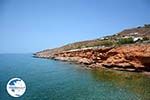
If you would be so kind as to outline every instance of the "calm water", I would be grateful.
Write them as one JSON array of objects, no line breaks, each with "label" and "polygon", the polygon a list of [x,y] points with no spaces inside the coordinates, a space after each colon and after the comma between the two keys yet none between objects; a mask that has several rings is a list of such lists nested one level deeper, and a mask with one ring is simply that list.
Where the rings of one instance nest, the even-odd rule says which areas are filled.
[{"label": "calm water", "polygon": [[[0,100],[150,100],[150,77],[135,73],[123,72],[117,71],[99,70],[88,70],[84,68],[80,65],[71,64],[64,62],[50,60],[44,59],[34,58],[33,59],[31,54],[0,54]],[[18,98],[14,98],[8,95],[6,89],[6,85],[9,80],[10,79],[14,77],[18,77],[21,78],[25,81],[27,88],[26,92],[23,96]]]}]

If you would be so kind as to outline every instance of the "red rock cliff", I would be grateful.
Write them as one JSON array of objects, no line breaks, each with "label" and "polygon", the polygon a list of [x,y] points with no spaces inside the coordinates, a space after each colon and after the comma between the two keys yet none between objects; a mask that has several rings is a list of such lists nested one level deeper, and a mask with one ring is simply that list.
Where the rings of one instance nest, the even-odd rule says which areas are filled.
[{"label": "red rock cliff", "polygon": [[137,71],[150,71],[150,44],[132,44],[130,45],[123,45],[119,47],[110,47],[106,48],[92,49],[93,48],[89,49],[73,50],[61,52],[61,53],[54,54],[54,55],[50,57],[53,57],[55,59],[69,61],[73,61],[78,63],[82,63],[88,65],[89,67],[96,68],[104,67],[111,68],[119,70]]}]

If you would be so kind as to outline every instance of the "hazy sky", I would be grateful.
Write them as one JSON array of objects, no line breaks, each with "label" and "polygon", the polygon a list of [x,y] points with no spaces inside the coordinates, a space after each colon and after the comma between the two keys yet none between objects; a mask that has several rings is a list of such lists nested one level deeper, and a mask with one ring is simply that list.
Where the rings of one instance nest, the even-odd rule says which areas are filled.
[{"label": "hazy sky", "polygon": [[143,24],[150,23],[150,0],[0,0],[0,53],[22,53],[35,52],[47,48],[51,48],[60,46],[77,41],[97,38],[108,35],[113,34],[127,28],[135,27]]}]

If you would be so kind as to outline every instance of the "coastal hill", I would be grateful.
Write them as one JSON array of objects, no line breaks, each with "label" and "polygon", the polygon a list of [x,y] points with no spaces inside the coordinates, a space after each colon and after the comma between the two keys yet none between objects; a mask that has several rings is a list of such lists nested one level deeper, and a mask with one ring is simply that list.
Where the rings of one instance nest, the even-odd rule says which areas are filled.
[{"label": "coastal hill", "polygon": [[89,40],[73,43],[57,48],[52,49],[48,49],[38,52],[33,55],[36,57],[47,58],[61,60],[66,61],[70,61],[84,64],[91,68],[111,68],[119,70],[136,71],[150,71],[150,24],[145,24],[145,25],[141,27],[141,26],[134,28],[130,29],[126,29],[122,31],[111,36],[107,36],[100,38],[95,39],[93,40]]},{"label": "coastal hill", "polygon": [[[98,38],[93,40],[89,40],[77,42],[65,45],[61,47],[52,49],[47,49],[36,53],[44,53],[48,54],[51,53],[55,53],[68,50],[74,49],[78,49],[90,47],[101,46],[109,46],[123,44],[127,44],[131,42],[131,43],[135,41],[136,42],[139,42],[150,40],[150,26],[149,24],[145,24],[143,27],[139,27],[130,29],[126,29],[118,33],[111,36],[101,37],[103,38]],[[137,41],[136,40],[137,38]],[[143,41],[140,41],[141,40]],[[123,43],[124,42],[126,43]]]}]

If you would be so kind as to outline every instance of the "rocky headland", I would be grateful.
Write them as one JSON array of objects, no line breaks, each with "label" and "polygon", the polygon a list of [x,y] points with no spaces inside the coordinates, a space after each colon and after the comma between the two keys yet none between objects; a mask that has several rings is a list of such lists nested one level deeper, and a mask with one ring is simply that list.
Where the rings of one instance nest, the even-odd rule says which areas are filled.
[{"label": "rocky headland", "polygon": [[143,27],[139,27],[131,29],[125,30],[112,36],[109,36],[93,40],[84,41],[66,45],[62,47],[53,49],[49,49],[39,52],[35,53],[34,56],[37,57],[65,61],[73,62],[83,64],[90,68],[108,68],[118,70],[130,71],[139,72],[150,72],[150,26],[148,25]]}]

